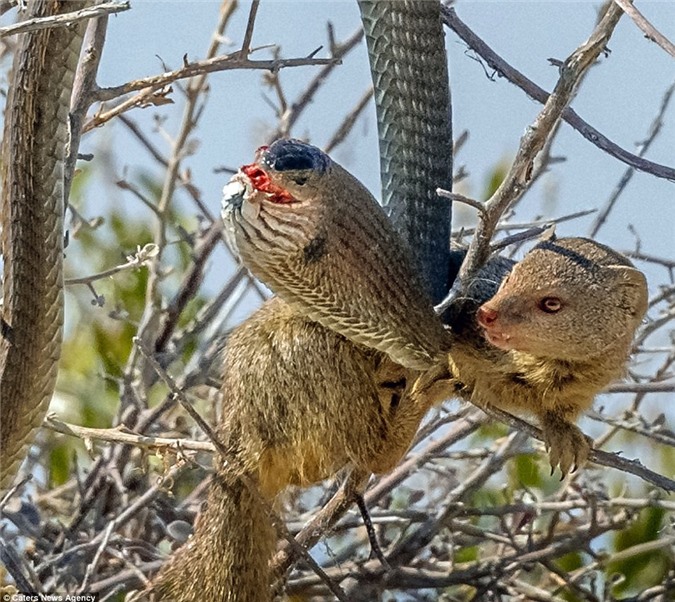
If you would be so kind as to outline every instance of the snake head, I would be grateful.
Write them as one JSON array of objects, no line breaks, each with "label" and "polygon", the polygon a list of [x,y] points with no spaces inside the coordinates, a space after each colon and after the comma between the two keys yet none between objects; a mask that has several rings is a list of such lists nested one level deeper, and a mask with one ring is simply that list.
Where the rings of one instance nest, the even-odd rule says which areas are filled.
[{"label": "snake head", "polygon": [[260,147],[256,154],[256,160],[253,164],[242,166],[241,171],[249,180],[254,189],[267,195],[265,199],[270,202],[280,204],[298,203],[311,199],[316,191],[314,183],[330,170],[331,162],[330,158],[318,148],[294,139],[283,139],[274,142],[273,145]]},{"label": "snake head", "polygon": [[[320,219],[323,190],[327,182],[326,175],[331,171],[332,161],[327,155],[317,148],[301,141],[292,139],[284,139],[258,149],[253,163],[242,166],[238,172],[223,189],[222,214],[225,227],[225,236],[231,249],[246,262],[246,256],[277,255],[283,247],[287,250],[295,245],[304,245],[317,229]],[[266,245],[273,241],[274,249]]]}]

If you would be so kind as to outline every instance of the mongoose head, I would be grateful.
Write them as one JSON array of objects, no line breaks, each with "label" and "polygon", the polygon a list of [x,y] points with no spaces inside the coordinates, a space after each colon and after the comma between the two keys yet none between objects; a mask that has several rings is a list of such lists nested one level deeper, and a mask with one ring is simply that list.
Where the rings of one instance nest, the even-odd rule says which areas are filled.
[{"label": "mongoose head", "polygon": [[580,238],[563,238],[555,241],[544,241],[533,248],[502,283],[496,295],[478,310],[477,319],[488,342],[501,349],[523,352],[536,356],[573,361],[588,360],[605,353],[620,352],[625,356],[637,328],[646,312],[648,297],[646,279],[624,256],[592,240]]}]

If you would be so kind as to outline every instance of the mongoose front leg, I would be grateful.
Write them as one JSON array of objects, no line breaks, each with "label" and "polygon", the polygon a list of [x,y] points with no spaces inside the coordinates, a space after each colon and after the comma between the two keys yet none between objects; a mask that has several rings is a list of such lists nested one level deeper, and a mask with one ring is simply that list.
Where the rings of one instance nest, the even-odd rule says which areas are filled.
[{"label": "mongoose front leg", "polygon": [[543,413],[540,419],[545,442],[549,455],[552,475],[558,465],[560,467],[563,477],[571,471],[573,472],[585,464],[592,448],[592,439],[586,435],[574,424],[558,413],[552,411]]}]

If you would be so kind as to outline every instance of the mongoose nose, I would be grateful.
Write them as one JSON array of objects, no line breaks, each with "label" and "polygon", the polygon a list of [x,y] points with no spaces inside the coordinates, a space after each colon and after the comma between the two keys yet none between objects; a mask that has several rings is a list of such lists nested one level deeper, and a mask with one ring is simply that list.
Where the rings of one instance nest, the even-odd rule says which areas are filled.
[{"label": "mongoose nose", "polygon": [[498,316],[498,311],[482,306],[477,310],[477,321],[481,326],[486,327],[494,323]]}]

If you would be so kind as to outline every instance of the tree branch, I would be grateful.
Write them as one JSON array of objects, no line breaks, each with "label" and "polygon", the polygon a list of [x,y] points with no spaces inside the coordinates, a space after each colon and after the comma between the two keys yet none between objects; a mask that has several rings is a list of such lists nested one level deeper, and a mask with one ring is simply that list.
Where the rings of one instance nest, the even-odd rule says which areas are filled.
[{"label": "tree branch", "polygon": [[671,56],[675,59],[675,45],[656,29],[633,4],[631,0],[613,0],[634,22],[637,26],[645,35],[649,39],[657,44]]},{"label": "tree branch", "polygon": [[125,0],[120,2],[111,2],[103,3],[90,7],[68,13],[46,17],[29,19],[0,29],[0,39],[11,36],[33,31],[56,27],[68,27],[80,21],[105,16],[111,14],[125,11],[130,9],[130,4],[129,0]]},{"label": "tree branch", "polygon": [[621,9],[611,4],[587,41],[577,48],[565,61],[561,67],[561,75],[553,91],[547,100],[542,110],[522,138],[514,160],[506,176],[490,199],[486,202],[484,212],[480,217],[476,232],[460,271],[460,281],[469,282],[488,258],[491,239],[498,222],[504,212],[521,197],[527,188],[537,156],[545,146],[551,134],[556,128],[566,107],[571,101],[581,79],[605,48],[622,14]]},{"label": "tree branch", "polygon": [[[494,70],[509,81],[525,91],[528,96],[541,103],[547,103],[548,93],[510,65],[495,52],[460,19],[452,8],[442,7],[444,23],[451,29]],[[562,112],[562,118],[585,138],[593,144],[608,154],[640,171],[652,174],[657,177],[675,181],[675,168],[652,162],[627,151],[610,140],[600,132],[585,121],[572,109],[568,107]]]}]

